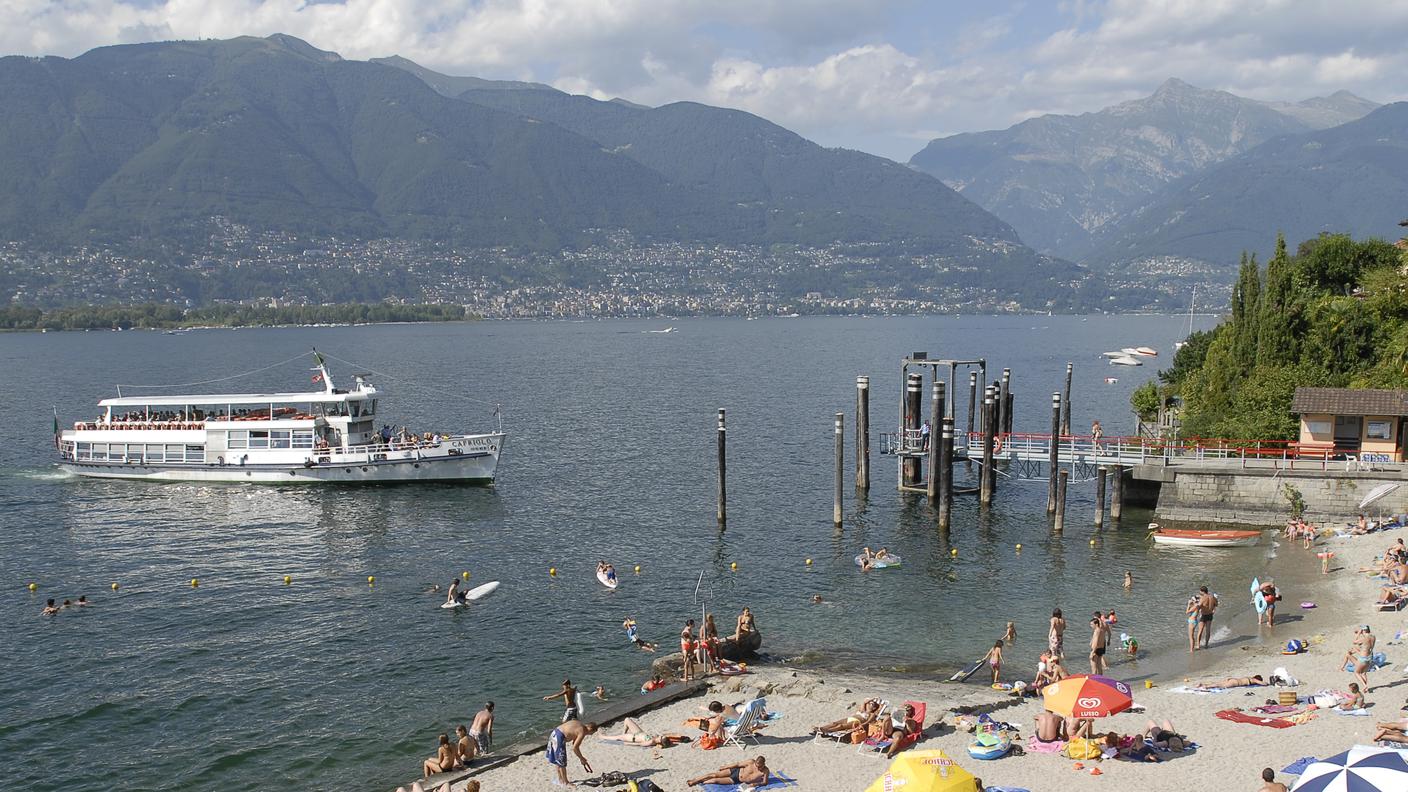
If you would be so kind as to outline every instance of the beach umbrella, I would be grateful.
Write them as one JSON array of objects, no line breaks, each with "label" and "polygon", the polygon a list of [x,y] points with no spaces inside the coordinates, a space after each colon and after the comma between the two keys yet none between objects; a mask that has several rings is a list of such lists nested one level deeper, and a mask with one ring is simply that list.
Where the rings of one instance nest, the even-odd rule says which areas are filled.
[{"label": "beach umbrella", "polygon": [[1292,789],[1296,792],[1391,792],[1408,788],[1408,751],[1364,745],[1357,745],[1347,751],[1308,765]]},{"label": "beach umbrella", "polygon": [[961,767],[941,750],[906,751],[897,756],[886,771],[866,788],[865,792],[974,792],[977,788],[974,776]]},{"label": "beach umbrella", "polygon": [[1369,492],[1359,504],[1359,509],[1362,510],[1396,490],[1401,485],[1390,482],[1376,487]]},{"label": "beach umbrella", "polygon": [[1066,678],[1042,688],[1043,704],[1047,709],[1064,717],[1083,718],[1105,717],[1129,709],[1133,702],[1131,689],[1124,683],[1107,677],[1095,675],[1080,675]]}]

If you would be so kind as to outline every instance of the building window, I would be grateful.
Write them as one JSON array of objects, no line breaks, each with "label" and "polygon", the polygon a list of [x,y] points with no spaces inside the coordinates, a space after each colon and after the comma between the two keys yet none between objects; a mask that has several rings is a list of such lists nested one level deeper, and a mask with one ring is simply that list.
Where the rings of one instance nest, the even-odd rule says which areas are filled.
[{"label": "building window", "polygon": [[1392,424],[1388,421],[1375,421],[1371,420],[1366,423],[1366,438],[1372,440],[1392,440]]},{"label": "building window", "polygon": [[1307,421],[1306,424],[1308,432],[1314,435],[1318,435],[1329,434],[1332,430],[1332,425],[1330,421],[1320,420],[1315,421]]}]

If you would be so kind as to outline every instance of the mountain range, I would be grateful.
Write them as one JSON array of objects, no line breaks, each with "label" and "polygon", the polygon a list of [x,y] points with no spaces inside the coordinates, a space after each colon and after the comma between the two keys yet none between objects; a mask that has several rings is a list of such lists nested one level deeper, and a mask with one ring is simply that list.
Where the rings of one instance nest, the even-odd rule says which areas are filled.
[{"label": "mountain range", "polygon": [[74,58],[0,57],[0,231],[9,236],[75,240],[199,236],[210,217],[310,234],[445,239],[457,244],[555,250],[621,231],[640,241],[814,246],[859,245],[937,256],[966,265],[1036,267],[1052,264],[1026,247],[1011,227],[934,178],[878,156],[822,147],[752,114],[686,102],[651,108],[572,96],[543,85],[440,75],[400,58],[352,62],[287,35],[103,47]]},{"label": "mountain range", "polygon": [[1103,245],[1102,237],[1123,236],[1118,225],[1168,186],[1281,136],[1304,134],[1344,124],[1365,116],[1378,105],[1344,91],[1295,103],[1262,102],[1169,79],[1150,96],[1081,115],[1045,115],[1027,120],[1005,130],[964,134],[933,140],[910,160],[910,166],[933,175],[1011,224],[1028,244],[1043,251],[1079,262]]},{"label": "mountain range", "polygon": [[1260,253],[1263,262],[1273,249],[1276,233],[1281,231],[1292,246],[1323,232],[1349,233],[1357,237],[1391,237],[1397,230],[1396,223],[1408,215],[1408,102],[1386,105],[1353,122],[1320,131],[1277,138],[1176,182],[1157,193],[1102,235],[1087,260],[1100,265],[1126,265],[1146,260],[1171,258],[1216,263],[1230,275],[1242,250]]}]

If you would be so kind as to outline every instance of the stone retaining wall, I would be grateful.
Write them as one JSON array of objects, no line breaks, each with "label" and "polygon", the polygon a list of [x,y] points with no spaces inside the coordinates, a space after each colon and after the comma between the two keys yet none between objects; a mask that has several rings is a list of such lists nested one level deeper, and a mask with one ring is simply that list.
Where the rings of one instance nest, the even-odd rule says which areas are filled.
[{"label": "stone retaining wall", "polygon": [[[1341,524],[1354,520],[1359,512],[1359,503],[1376,487],[1384,483],[1402,481],[1400,474],[1395,472],[1376,475],[1369,473],[1348,474],[1328,472],[1304,473],[1283,471],[1276,476],[1220,473],[1192,473],[1179,471],[1162,483],[1155,511],[1156,519],[1164,524],[1228,524],[1258,526],[1283,526],[1292,512],[1285,487],[1295,488],[1304,502],[1306,519],[1318,524]],[[1366,510],[1371,515],[1408,512],[1408,481]]]}]

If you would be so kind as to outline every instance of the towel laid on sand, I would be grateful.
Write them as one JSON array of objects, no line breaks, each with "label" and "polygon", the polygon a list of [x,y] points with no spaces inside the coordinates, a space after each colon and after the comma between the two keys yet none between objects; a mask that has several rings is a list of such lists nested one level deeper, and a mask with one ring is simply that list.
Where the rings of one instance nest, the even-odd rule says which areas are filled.
[{"label": "towel laid on sand", "polygon": [[[769,782],[766,786],[747,787],[754,790],[770,790],[799,786],[795,780],[783,774],[771,773]],[[705,784],[702,788],[708,792],[738,792],[745,786],[740,784]]]},{"label": "towel laid on sand", "polygon": [[1291,727],[1297,724],[1285,719],[1252,715],[1233,709],[1227,709],[1215,713],[1215,717],[1233,722],[1264,726],[1281,729]]},{"label": "towel laid on sand", "polygon": [[1355,716],[1369,716],[1370,712],[1365,708],[1359,708],[1351,710],[1343,710],[1335,707],[1332,711],[1340,715]]},{"label": "towel laid on sand", "polygon": [[1290,775],[1301,775],[1309,765],[1319,761],[1316,757],[1310,756],[1305,756],[1286,766],[1281,772]]},{"label": "towel laid on sand", "polygon": [[1179,693],[1188,693],[1205,695],[1212,694],[1216,694],[1228,692],[1228,689],[1219,687],[1201,688],[1184,685],[1172,688],[1168,688],[1168,692]]},{"label": "towel laid on sand", "polygon": [[1058,740],[1053,742],[1042,742],[1037,739],[1036,734],[1029,737],[1026,750],[1035,753],[1061,753],[1065,748],[1067,742]]}]

